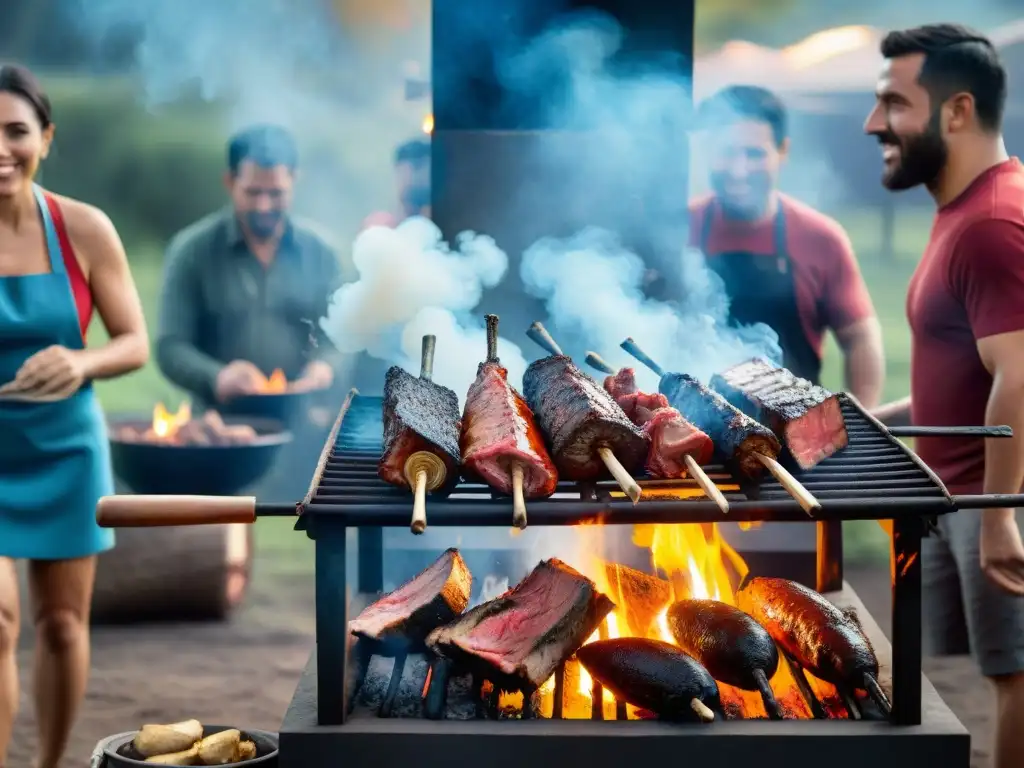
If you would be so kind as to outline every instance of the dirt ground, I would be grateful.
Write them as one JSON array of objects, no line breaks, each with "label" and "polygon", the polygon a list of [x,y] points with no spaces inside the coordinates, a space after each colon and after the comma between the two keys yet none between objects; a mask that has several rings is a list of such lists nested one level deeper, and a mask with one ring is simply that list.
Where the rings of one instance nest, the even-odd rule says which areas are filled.
[{"label": "dirt ground", "polygon": [[[313,585],[308,577],[257,578],[245,607],[227,624],[95,628],[93,638],[93,669],[85,707],[74,731],[66,766],[86,766],[96,741],[107,735],[130,730],[142,722],[169,722],[194,717],[212,724],[237,724],[276,731],[313,644]],[[941,695],[971,731],[974,750],[972,768],[990,768],[991,708],[988,687],[967,658],[928,660],[926,670]],[[19,655],[22,673],[22,714],[17,723],[9,765],[14,768],[31,766],[34,739],[29,682],[31,637],[26,637]],[[856,569],[846,575],[881,626],[888,628],[888,576],[885,568]]]}]

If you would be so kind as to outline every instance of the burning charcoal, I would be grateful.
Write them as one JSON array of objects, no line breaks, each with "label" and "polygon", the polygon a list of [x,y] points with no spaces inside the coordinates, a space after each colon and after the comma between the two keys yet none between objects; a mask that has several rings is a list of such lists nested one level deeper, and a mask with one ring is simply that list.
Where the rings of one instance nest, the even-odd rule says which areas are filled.
[{"label": "burning charcoal", "polygon": [[756,359],[729,369],[714,378],[713,386],[734,404],[743,403],[750,407],[744,409],[759,421],[768,425],[783,442],[797,464],[804,469],[809,469],[847,445],[848,436],[838,397],[834,394],[764,360]]},{"label": "burning charcoal", "polygon": [[766,711],[771,719],[783,719],[768,680],[776,673],[779,660],[777,647],[769,633],[748,614],[732,606],[714,600],[683,600],[670,606],[667,615],[668,624],[673,637],[682,650],[700,662],[717,681],[745,690],[760,692]]},{"label": "burning charcoal", "polygon": [[631,475],[641,473],[648,451],[648,440],[610,395],[595,381],[574,365],[569,357],[558,353],[531,363],[524,375],[524,396],[548,440],[554,462],[561,476],[574,481],[593,481],[609,472],[634,502],[639,499],[640,489]]},{"label": "burning charcoal", "polygon": [[842,691],[854,688],[866,690],[887,713],[892,709],[878,682],[878,662],[873,649],[858,623],[815,591],[795,582],[783,579],[758,577],[751,580],[737,595],[738,606],[766,628],[779,647],[818,678],[834,685]]},{"label": "burning charcoal", "polygon": [[560,665],[580,647],[615,606],[610,600],[599,592],[591,581],[561,561],[552,559],[540,563],[525,579],[505,595],[476,607],[449,624],[434,631],[426,640],[428,647],[436,653],[466,666],[501,690],[521,690],[528,693],[542,685]]},{"label": "burning charcoal", "polygon": [[626,621],[632,634],[643,637],[648,635],[658,616],[672,600],[672,587],[668,581],[616,563],[605,563],[605,577],[612,593],[611,597],[624,609]]},{"label": "burning charcoal", "polygon": [[430,379],[433,359],[434,337],[426,335],[423,340],[423,353],[420,378],[414,377],[399,367],[392,367],[386,372],[383,403],[384,447],[377,474],[386,482],[414,490],[415,496],[412,531],[421,534],[426,526],[425,493],[458,482],[460,420],[458,398],[452,390],[433,383]]},{"label": "burning charcoal", "polygon": [[710,723],[722,710],[718,687],[714,679],[701,664],[674,646],[661,641],[638,638],[617,638],[589,643],[578,650],[576,655],[587,671],[616,697],[668,720],[698,720]]},{"label": "burning charcoal", "polygon": [[497,356],[498,318],[494,315],[487,315],[487,360],[479,365],[476,379],[469,390],[463,415],[460,447],[465,469],[493,488],[513,496],[513,523],[520,528],[525,528],[527,523],[525,498],[543,498],[554,493],[558,479],[557,472],[544,444],[543,437],[526,402],[507,380],[507,370],[501,366]]},{"label": "burning charcoal", "polygon": [[457,549],[452,548],[445,551],[436,561],[410,580],[365,608],[356,618],[349,622],[349,633],[372,640],[384,650],[394,653],[419,647],[430,632],[461,614],[469,604],[472,582],[472,576]]}]

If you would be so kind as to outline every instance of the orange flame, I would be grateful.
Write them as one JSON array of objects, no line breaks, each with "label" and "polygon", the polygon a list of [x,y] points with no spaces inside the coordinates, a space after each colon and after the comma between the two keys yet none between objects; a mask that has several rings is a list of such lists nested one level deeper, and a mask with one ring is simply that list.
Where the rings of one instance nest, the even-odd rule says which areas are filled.
[{"label": "orange flame", "polygon": [[287,379],[282,369],[279,368],[274,370],[269,378],[265,379],[260,390],[266,394],[281,394],[287,391],[288,385]]},{"label": "orange flame", "polygon": [[161,401],[154,407],[152,416],[151,429],[153,437],[164,440],[173,439],[179,430],[192,419],[190,404],[186,402],[179,406],[178,410],[173,414],[168,411]]},{"label": "orange flame", "polygon": [[427,114],[423,119],[421,123],[421,131],[428,136],[433,134],[434,128],[434,116],[431,114]]}]

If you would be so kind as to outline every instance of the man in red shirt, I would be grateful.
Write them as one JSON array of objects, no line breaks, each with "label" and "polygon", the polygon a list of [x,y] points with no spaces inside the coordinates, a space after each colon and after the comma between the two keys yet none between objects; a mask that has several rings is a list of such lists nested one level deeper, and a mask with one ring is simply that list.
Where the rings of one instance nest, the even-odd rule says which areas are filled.
[{"label": "man in red shirt", "polygon": [[732,86],[716,93],[700,105],[699,116],[708,141],[700,147],[710,162],[712,195],[690,206],[690,243],[704,251],[709,267],[723,279],[730,302],[731,320],[741,324],[766,323],[778,333],[787,369],[817,383],[820,375],[822,347],[826,330],[832,330],[844,354],[847,387],[867,408],[876,406],[880,397],[885,372],[881,336],[873,306],[846,233],[836,221],[777,190],[778,177],[788,149],[787,115],[782,103],[772,92],[754,86]]},{"label": "man in red shirt", "polygon": [[[953,493],[1018,494],[1024,482],[1024,167],[1007,154],[1000,129],[1006,97],[1006,73],[988,39],[955,25],[933,25],[888,34],[880,47],[886,62],[876,90],[877,102],[864,127],[882,144],[884,186],[895,191],[925,185],[936,201],[937,213],[928,245],[908,288],[907,313],[912,333],[911,397],[879,408],[878,415],[889,423],[908,418],[917,425],[1010,425],[1015,433],[1012,439],[919,438],[916,449]],[[934,651],[952,653],[974,652],[984,674],[994,681],[998,702],[994,768],[1024,767],[1024,548],[1013,508],[966,512],[939,517],[940,538],[927,538],[923,554],[925,617]]]}]

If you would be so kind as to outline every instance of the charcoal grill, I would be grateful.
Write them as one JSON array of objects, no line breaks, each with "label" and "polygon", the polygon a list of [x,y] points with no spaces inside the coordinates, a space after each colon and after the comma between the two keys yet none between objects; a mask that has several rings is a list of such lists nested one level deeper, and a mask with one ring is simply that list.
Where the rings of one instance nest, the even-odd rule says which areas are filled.
[{"label": "charcoal grill", "polygon": [[[300,681],[281,728],[282,766],[331,766],[339,753],[357,762],[414,760],[423,768],[450,764],[452,750],[487,750],[489,764],[521,768],[524,760],[548,761],[561,752],[594,766],[614,765],[625,759],[664,759],[674,751],[697,761],[758,759],[758,765],[817,765],[824,756],[835,766],[861,766],[869,759],[885,765],[916,759],[938,768],[964,768],[969,762],[969,735],[922,675],[920,542],[935,516],[960,509],[1024,505],[1022,496],[952,496],[924,463],[849,396],[840,396],[851,440],[847,448],[797,477],[820,499],[819,526],[857,519],[893,520],[892,647],[847,585],[822,590],[836,605],[854,607],[879,656],[883,686],[890,690],[890,723],[878,722],[868,709],[860,721],[825,719],[784,721],[730,720],[699,727],[673,726],[657,722],[536,719],[522,721],[386,719],[349,710],[346,697],[351,669],[347,659],[349,603],[349,532],[357,528],[356,602],[364,602],[383,587],[381,529],[409,525],[410,496],[378,480],[375,467],[381,450],[381,398],[361,396],[354,391],[347,398],[326,443],[306,497],[296,504],[258,504],[255,499],[118,497],[106,500],[98,513],[104,525],[169,525],[253,521],[259,516],[293,516],[315,542],[317,647]],[[635,506],[610,482],[579,484],[562,482],[553,498],[533,501],[529,507],[530,525],[722,522],[719,507],[704,497],[643,500]],[[511,501],[480,485],[461,482],[446,499],[432,499],[427,507],[430,527],[511,527]],[[721,485],[740,485],[740,491],[728,493],[731,520],[805,522],[808,516],[774,480],[755,485],[738,482],[723,465],[704,467]],[[839,563],[818,570],[833,582]],[[856,748],[844,749],[836,739],[856,740]],[[678,487],[688,489],[692,480],[679,480]],[[659,492],[665,493],[665,481],[656,481]]]}]

